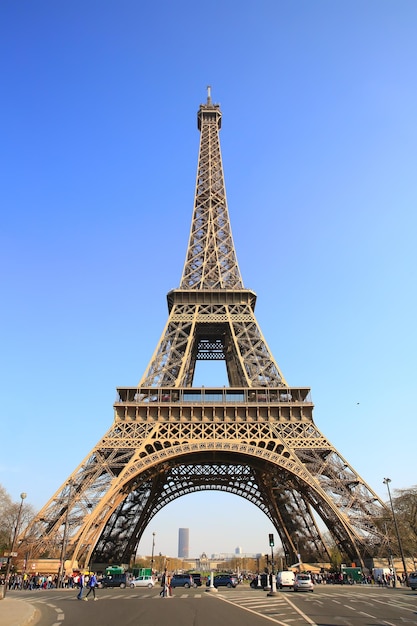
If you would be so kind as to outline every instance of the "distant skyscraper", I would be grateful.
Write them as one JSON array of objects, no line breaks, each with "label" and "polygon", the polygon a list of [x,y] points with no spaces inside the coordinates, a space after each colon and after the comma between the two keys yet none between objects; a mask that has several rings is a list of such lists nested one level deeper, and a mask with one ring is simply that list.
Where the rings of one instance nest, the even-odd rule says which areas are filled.
[{"label": "distant skyscraper", "polygon": [[178,558],[189,558],[189,528],[181,528],[179,529],[178,552]]},{"label": "distant skyscraper", "polygon": [[243,554],[242,553],[242,549],[239,545],[237,548],[236,546],[235,553],[237,555]]}]

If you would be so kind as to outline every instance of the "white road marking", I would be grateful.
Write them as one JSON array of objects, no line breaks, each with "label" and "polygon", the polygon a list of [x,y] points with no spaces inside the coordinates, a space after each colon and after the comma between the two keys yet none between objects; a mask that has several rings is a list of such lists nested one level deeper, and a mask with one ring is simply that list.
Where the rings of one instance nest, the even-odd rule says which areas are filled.
[{"label": "white road marking", "polygon": [[290,600],[285,596],[283,596],[283,598],[296,612],[312,626],[316,626],[318,625],[305,614]]},{"label": "white road marking", "polygon": [[[228,603],[234,606],[251,613],[262,616],[263,618],[273,622],[282,626],[288,626],[288,620],[285,622],[283,622],[267,615],[259,613],[251,609],[234,602],[229,601],[225,597],[221,596],[217,596],[217,598],[224,602]],[[314,626],[318,626],[313,622],[309,621],[310,624]],[[214,595],[210,597],[216,598],[216,596]]]}]

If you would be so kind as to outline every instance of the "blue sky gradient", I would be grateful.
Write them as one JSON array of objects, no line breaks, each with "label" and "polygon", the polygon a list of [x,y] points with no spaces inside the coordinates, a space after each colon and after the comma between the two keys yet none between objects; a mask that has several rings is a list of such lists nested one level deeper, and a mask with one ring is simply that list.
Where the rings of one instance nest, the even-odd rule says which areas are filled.
[{"label": "blue sky gradient", "polygon": [[[244,284],[258,294],[256,316],[267,341],[290,386],[311,386],[317,426],[382,499],[388,500],[382,478],[390,476],[392,490],[413,486],[417,481],[409,467],[415,458],[416,326],[417,5],[414,1],[360,0],[304,0],[214,1],[207,5],[184,0],[148,3],[131,0],[4,2],[0,6],[0,49],[2,83],[0,168],[1,370],[2,396],[0,482],[16,501],[23,490],[37,510],[43,506],[111,426],[116,386],[136,386],[154,351],[167,318],[166,293],[180,284],[193,206],[199,138],[195,116],[209,84],[223,114],[221,142],[232,231]],[[139,551],[148,554],[156,531],[156,551],[176,555],[179,527],[190,528],[190,554],[232,552],[238,544],[246,552],[267,552],[270,523],[254,506],[234,496],[205,492],[176,500],[157,515],[143,537]],[[224,384],[224,370],[198,370],[199,384]],[[227,521],[219,534],[218,515]]]}]

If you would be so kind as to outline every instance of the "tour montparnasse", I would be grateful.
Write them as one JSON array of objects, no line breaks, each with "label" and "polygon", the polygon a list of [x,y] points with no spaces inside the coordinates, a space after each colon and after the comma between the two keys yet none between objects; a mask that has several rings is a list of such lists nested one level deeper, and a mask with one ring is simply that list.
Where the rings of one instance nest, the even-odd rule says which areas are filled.
[{"label": "tour montparnasse", "polygon": [[[96,567],[108,563],[129,563],[149,522],[163,507],[181,496],[203,490],[218,490],[244,497],[265,513],[278,533],[288,565],[302,552],[305,562],[329,562],[331,551],[325,536],[330,536],[346,562],[364,566],[372,556],[386,551],[386,537],[376,524],[386,506],[324,436],[313,422],[313,406],[309,388],[290,387],[271,353],[255,317],[256,294],[243,286],[234,246],[227,205],[219,138],[222,116],[219,105],[212,103],[209,87],[206,104],[200,105],[197,116],[200,141],[195,197],[189,241],[180,287],[167,293],[169,317],[155,351],[137,387],[118,387],[112,426],[29,525],[21,539],[31,558],[59,558],[65,542],[65,557],[70,567]],[[230,385],[223,387],[192,387],[197,360],[223,360]]]}]

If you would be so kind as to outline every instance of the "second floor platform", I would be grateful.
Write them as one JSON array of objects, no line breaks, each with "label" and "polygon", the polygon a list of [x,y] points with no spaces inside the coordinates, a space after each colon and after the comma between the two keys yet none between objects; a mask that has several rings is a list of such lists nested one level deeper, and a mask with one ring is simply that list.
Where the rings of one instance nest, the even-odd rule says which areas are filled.
[{"label": "second floor platform", "polygon": [[119,387],[114,405],[116,419],[140,421],[163,421],[167,420],[204,421],[230,421],[261,421],[273,419],[296,420],[312,420],[313,406],[310,389],[306,387],[248,388],[217,387],[181,388],[163,387],[159,388],[127,387]]}]

